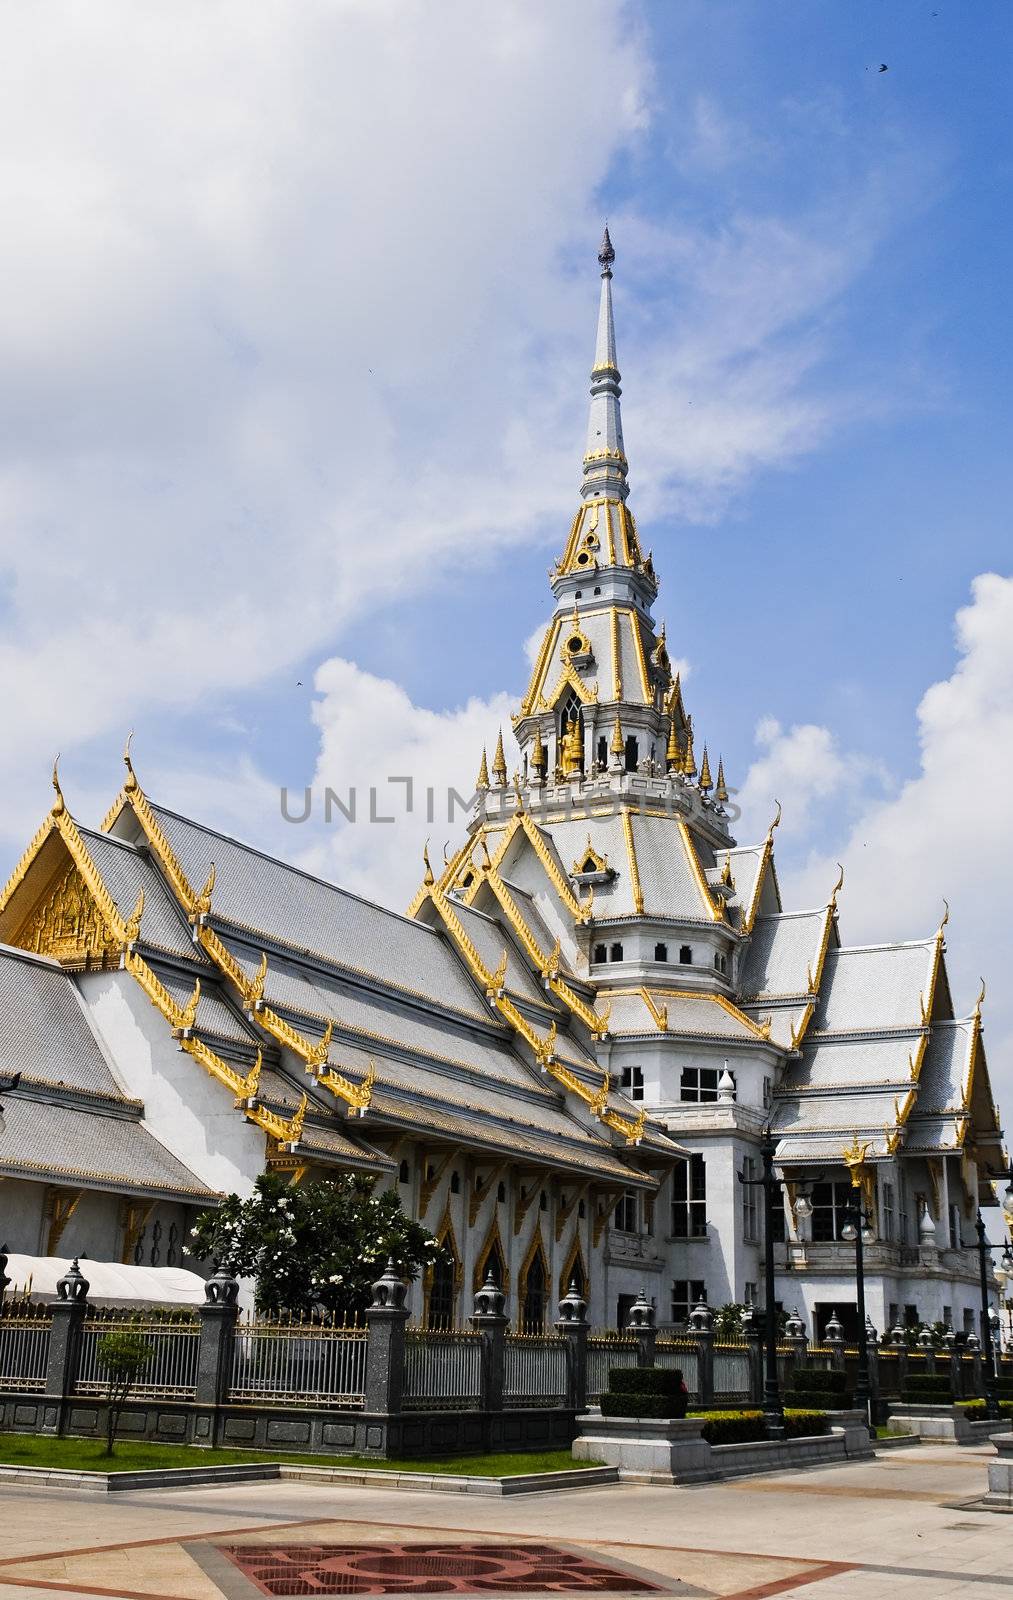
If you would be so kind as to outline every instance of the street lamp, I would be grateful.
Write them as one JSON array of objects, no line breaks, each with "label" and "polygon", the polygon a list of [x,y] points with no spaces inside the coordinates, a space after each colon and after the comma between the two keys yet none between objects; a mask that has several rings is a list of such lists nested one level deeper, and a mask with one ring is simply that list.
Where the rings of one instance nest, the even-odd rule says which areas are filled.
[{"label": "street lamp", "polygon": [[[986,1226],[979,1208],[975,1223],[979,1261],[979,1275],[981,1306],[981,1333],[984,1361],[984,1381],[986,1417],[990,1420],[997,1420],[1000,1415],[996,1385],[996,1370],[994,1357],[993,1334],[990,1311],[988,1280],[989,1253],[993,1250],[1002,1249],[1001,1265],[1005,1271],[1007,1260],[1013,1266],[1013,1260],[1008,1243],[1002,1246],[989,1243],[986,1236]],[[1003,1208],[1005,1213],[1007,1197],[1013,1205],[1013,1183],[1004,1195]]]},{"label": "street lamp", "polygon": [[841,1238],[856,1245],[856,1285],[858,1336],[858,1368],[854,1398],[856,1407],[864,1410],[869,1428],[872,1433],[871,1399],[864,1277],[864,1245],[873,1243],[876,1237],[872,1217],[867,1210],[862,1192],[868,1144],[860,1145],[856,1133],[850,1147],[844,1147],[843,1158],[850,1174],[852,1194],[843,1210],[845,1220],[841,1230]]},{"label": "street lamp", "polygon": [[739,1182],[747,1187],[758,1186],[762,1188],[764,1199],[765,1293],[765,1366],[763,1404],[766,1434],[773,1439],[783,1439],[785,1435],[784,1413],[779,1388],[777,1358],[777,1322],[774,1268],[774,1205],[781,1195],[781,1182],[774,1174],[774,1161],[777,1144],[769,1125],[763,1130],[760,1151],[762,1165],[762,1177],[748,1180],[741,1171],[738,1175]]}]

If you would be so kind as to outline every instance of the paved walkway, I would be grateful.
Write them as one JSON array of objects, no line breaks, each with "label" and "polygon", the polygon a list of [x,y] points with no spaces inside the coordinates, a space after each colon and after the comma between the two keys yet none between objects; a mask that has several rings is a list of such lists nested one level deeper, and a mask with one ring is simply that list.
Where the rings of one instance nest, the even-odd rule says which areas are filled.
[{"label": "paved walkway", "polygon": [[[518,1547],[553,1544],[638,1579],[626,1590],[619,1575],[613,1594],[643,1592],[645,1580],[667,1594],[749,1600],[770,1596],[808,1600],[951,1600],[1013,1600],[1013,1517],[969,1509],[966,1503],[984,1491],[990,1451],[923,1446],[884,1454],[873,1462],[682,1489],[615,1487],[503,1500],[286,1482],[105,1496],[7,1486],[0,1487],[0,1600],[100,1594],[136,1600],[241,1600],[270,1591],[254,1581],[269,1551],[284,1547],[283,1560],[312,1565],[329,1546],[422,1543]],[[222,1550],[238,1546],[244,1551],[238,1566]],[[311,1584],[303,1593],[327,1593]]]}]

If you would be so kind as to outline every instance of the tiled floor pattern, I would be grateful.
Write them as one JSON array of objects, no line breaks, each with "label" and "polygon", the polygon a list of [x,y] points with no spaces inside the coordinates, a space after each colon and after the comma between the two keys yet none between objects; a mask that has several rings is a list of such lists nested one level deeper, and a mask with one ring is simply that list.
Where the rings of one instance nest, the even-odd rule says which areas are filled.
[{"label": "tiled floor pattern", "polygon": [[[594,1569],[604,1572],[603,1591],[614,1595],[647,1593],[751,1600],[1013,1600],[1013,1518],[967,1509],[984,1487],[990,1451],[926,1447],[847,1466],[684,1489],[620,1487],[502,1500],[292,1482],[104,1497],[14,1486],[0,1488],[0,1600],[99,1595],[132,1600],[248,1600],[271,1593],[364,1593],[363,1577],[398,1585],[405,1571],[376,1571],[376,1563],[424,1544],[437,1586],[420,1592],[481,1595],[485,1579],[502,1579],[498,1593],[587,1593]],[[567,1555],[566,1573],[580,1588],[553,1587],[552,1566],[541,1568],[542,1589],[510,1587],[537,1572],[549,1545]],[[282,1551],[297,1586],[286,1591],[268,1585]],[[474,1563],[491,1562],[494,1570],[451,1571],[463,1544]]]}]

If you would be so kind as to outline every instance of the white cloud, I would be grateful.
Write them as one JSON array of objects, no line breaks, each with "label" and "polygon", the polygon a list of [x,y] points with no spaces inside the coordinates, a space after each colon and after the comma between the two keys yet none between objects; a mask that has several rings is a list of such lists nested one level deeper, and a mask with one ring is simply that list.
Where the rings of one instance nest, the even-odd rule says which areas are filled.
[{"label": "white cloud", "polygon": [[809,837],[820,810],[831,800],[835,817],[845,807],[867,798],[873,786],[886,786],[889,777],[880,765],[854,752],[842,752],[831,730],[815,724],[794,725],[787,731],[773,716],[762,718],[756,729],[756,742],[763,753],[750,765],[745,782],[734,798],[743,818],[736,828],[743,840],[764,836],[780,800],[782,811],[779,840],[796,842]]},{"label": "white cloud", "polygon": [[[1009,1105],[1013,1094],[1010,1048],[1013,1044],[1013,1004],[1006,978],[1013,964],[1013,852],[1010,847],[1010,796],[1013,792],[1013,578],[987,573],[974,579],[971,602],[957,613],[955,629],[959,658],[951,676],[927,689],[917,710],[921,770],[886,799],[866,795],[859,815],[836,848],[809,855],[793,869],[789,852],[779,866],[788,906],[822,904],[840,859],[847,871],[841,905],[842,933],[846,943],[925,937],[938,926],[945,897],[950,903],[947,956],[956,1013],[967,1014],[975,1001],[981,974],[988,980],[990,997],[985,1012],[991,1071]],[[853,757],[842,757],[826,729],[793,730],[788,737],[766,728],[770,748],[749,773],[745,793],[766,793],[773,782],[784,783],[785,833],[789,832],[796,794],[786,786],[790,769],[801,776],[803,811],[831,775],[834,783],[846,779]]]},{"label": "white cloud", "polygon": [[[364,672],[348,661],[334,657],[318,669],[314,718],[320,730],[320,754],[311,789],[311,813],[305,839],[302,824],[288,828],[287,855],[299,853],[303,864],[352,890],[402,910],[423,878],[422,848],[428,838],[433,869],[439,871],[446,841],[455,850],[463,837],[483,745],[491,763],[498,730],[502,728],[508,771],[513,772],[519,760],[509,721],[517,700],[502,692],[486,701],[473,698],[457,709],[435,712],[415,705],[399,685]],[[290,796],[289,813],[299,817],[306,806],[303,792]],[[325,813],[326,790],[332,790],[329,821]],[[354,807],[354,824],[344,815]]]}]

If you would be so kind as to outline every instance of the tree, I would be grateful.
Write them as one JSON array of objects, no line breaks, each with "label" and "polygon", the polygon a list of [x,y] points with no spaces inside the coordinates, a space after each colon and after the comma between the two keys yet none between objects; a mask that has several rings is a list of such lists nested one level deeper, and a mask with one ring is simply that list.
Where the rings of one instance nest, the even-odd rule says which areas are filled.
[{"label": "tree", "polygon": [[193,1255],[221,1260],[239,1275],[256,1278],[256,1309],[269,1314],[359,1316],[371,1302],[372,1286],[390,1257],[401,1276],[413,1280],[420,1268],[434,1263],[441,1249],[428,1230],[405,1215],[396,1191],[375,1194],[372,1179],[352,1175],[291,1187],[283,1178],[267,1173],[257,1180],[253,1195],[245,1199],[229,1194],[217,1210],[201,1213],[191,1234]]},{"label": "tree", "polygon": [[109,1456],[113,1454],[115,1432],[123,1406],[134,1383],[154,1354],[154,1348],[139,1331],[127,1329],[118,1329],[105,1335],[98,1341],[97,1354],[99,1365],[105,1368],[107,1376],[107,1430],[105,1455]]}]

